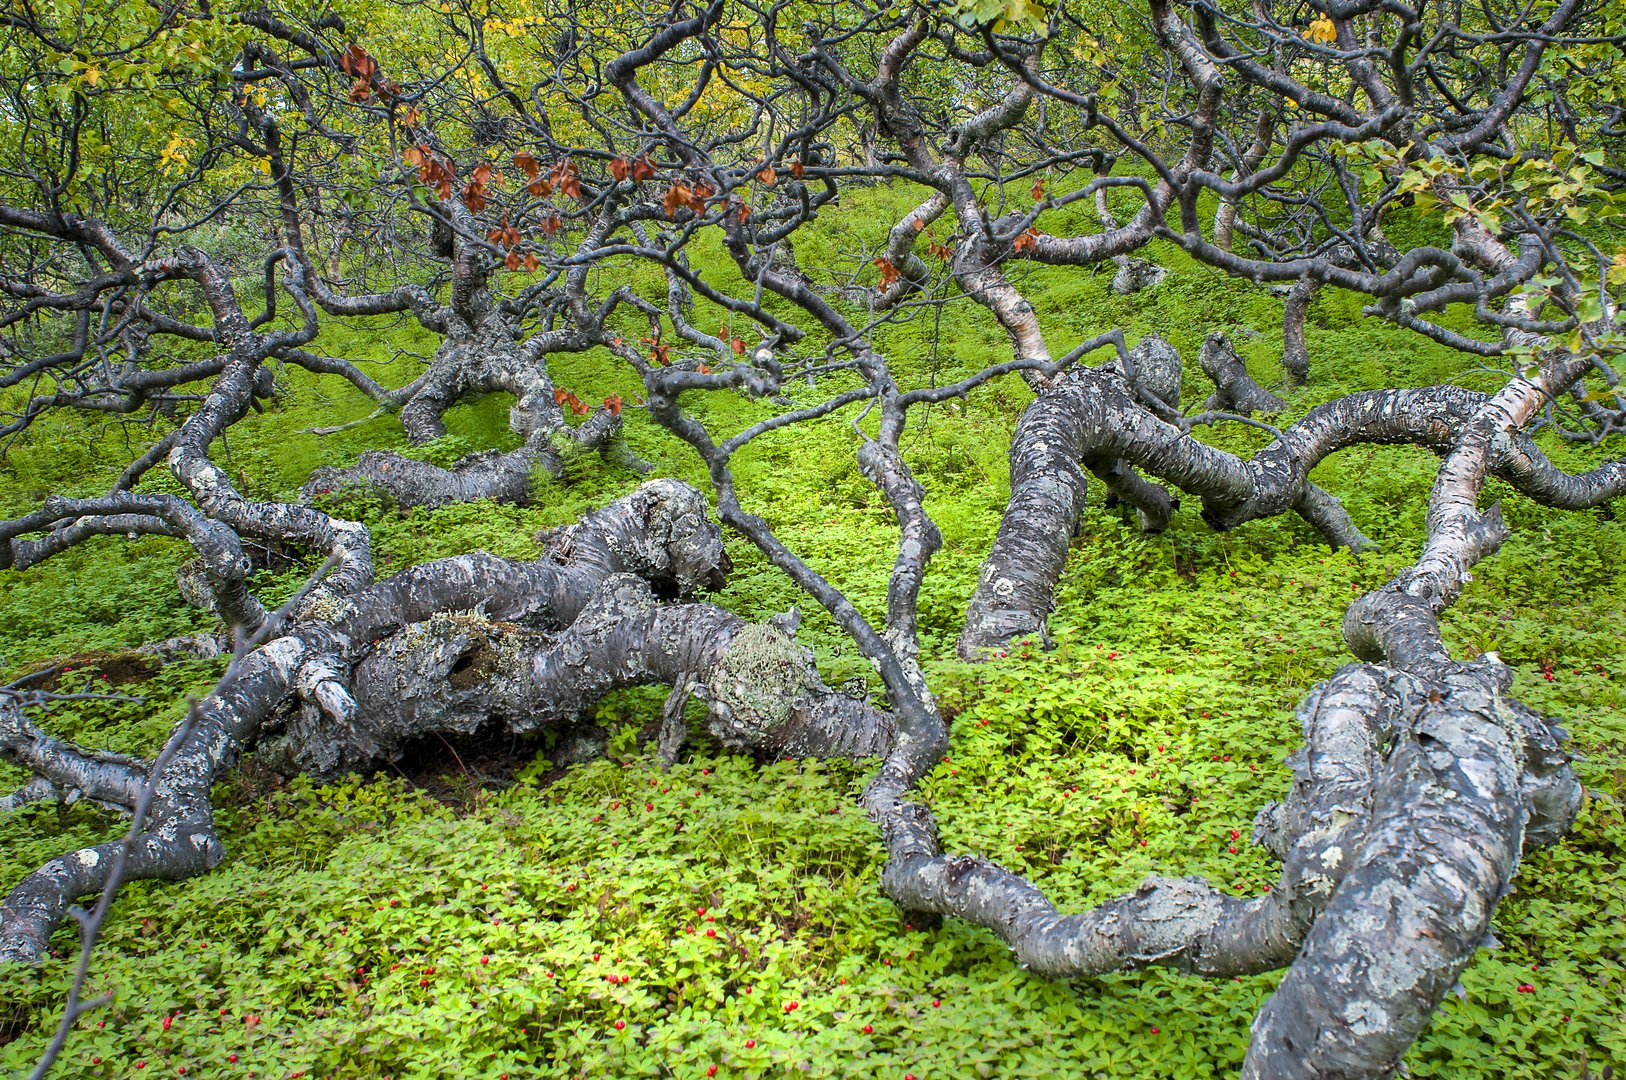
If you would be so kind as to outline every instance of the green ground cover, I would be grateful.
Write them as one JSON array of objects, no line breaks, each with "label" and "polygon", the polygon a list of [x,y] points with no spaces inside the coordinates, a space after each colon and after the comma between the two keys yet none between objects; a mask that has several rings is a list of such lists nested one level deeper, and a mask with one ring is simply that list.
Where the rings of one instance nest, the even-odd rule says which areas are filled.
[{"label": "green ground cover", "polygon": [[[517,747],[518,773],[454,755],[327,786],[277,780],[250,765],[218,790],[228,862],[202,879],[127,887],[109,924],[90,982],[115,1002],[80,1025],[57,1076],[396,1077],[802,1076],[1221,1076],[1234,1073],[1272,976],[1217,982],[1153,971],[1060,985],[1026,973],[991,935],[959,923],[911,927],[879,890],[880,841],[854,804],[864,764],[750,764],[700,740],[669,774],[638,748],[636,732],[659,714],[661,693],[634,691],[601,705],[613,757],[557,774],[544,741]],[[950,845],[1026,870],[1062,907],[1081,908],[1132,888],[1147,872],[1206,875],[1245,896],[1268,887],[1274,871],[1247,839],[1256,808],[1287,790],[1297,702],[1347,657],[1338,630],[1346,602],[1409,561],[1420,546],[1433,457],[1387,446],[1347,450],[1314,473],[1383,550],[1360,558],[1330,553],[1302,521],[1281,517],[1215,535],[1188,502],[1166,534],[1144,537],[1096,488],[1058,597],[1053,652],[1031,647],[976,668],[952,660],[952,642],[1009,489],[1005,449],[1028,390],[1011,378],[919,417],[903,445],[946,537],[921,599],[928,672],[953,725],[950,754],[923,786]],[[1577,1077],[1626,1066],[1626,644],[1626,527],[1607,508],[1573,515],[1544,510],[1492,482],[1514,532],[1444,620],[1458,656],[1494,651],[1517,670],[1516,696],[1567,722],[1591,796],[1569,838],[1529,859],[1495,919],[1499,947],[1482,951],[1406,1061],[1413,1076]],[[0,573],[0,650],[7,679],[49,660],[92,654],[207,628],[174,585],[184,546],[154,539],[93,541],[26,573]],[[872,616],[883,611],[893,525],[883,503],[853,465],[854,430],[838,419],[761,439],[736,468],[744,500]],[[1280,383],[1280,299],[1154,247],[1170,278],[1135,298],[1111,295],[1107,273],[1031,269],[1015,275],[1042,314],[1056,352],[1109,327],[1164,334],[1187,358],[1186,399],[1207,394],[1194,354],[1206,332],[1225,329],[1266,386]],[[292,497],[312,468],[404,442],[392,416],[321,438],[304,429],[366,418],[374,406],[346,384],[287,370],[269,410],[240,423],[214,452],[253,497]],[[590,461],[564,483],[541,479],[531,508],[479,504],[410,512],[352,499],[342,510],[371,526],[381,573],[470,549],[526,557],[538,532],[631,489],[639,478]],[[1286,395],[1292,417],[1340,393],[1379,386],[1497,383],[1472,360],[1362,316],[1357,298],[1325,292],[1310,309],[1311,385]],[[0,471],[0,514],[16,514],[49,493],[103,490],[129,456],[125,432],[72,416],[46,418],[10,447]],[[89,745],[148,754],[219,667],[199,660],[121,687],[142,701],[62,706],[45,722]],[[876,333],[901,382],[949,381],[1009,355],[993,323],[963,300]],[[0,971],[0,1071],[26,1068],[55,1026],[77,940],[66,930],[44,969]],[[828,682],[864,674],[850,644],[746,543],[728,538],[736,574],[716,601],[755,619],[798,604]],[[118,819],[82,805],[0,815],[0,878],[6,888],[45,859],[118,833]],[[413,327],[383,323],[329,327],[322,346],[404,382],[434,342]],[[878,241],[908,192],[853,193],[797,250],[807,264]],[[419,452],[446,463],[472,448],[514,445],[503,398],[454,408],[445,438]],[[554,362],[556,382],[591,400],[640,388],[602,353]],[[628,441],[663,474],[704,482],[687,449],[628,409]],[[720,398],[693,403],[711,425],[732,429],[767,406]],[[1571,471],[1616,455],[1541,437],[1542,449]],[[1242,453],[1267,437],[1239,428],[1201,436]],[[295,587],[299,569],[261,582],[270,597]],[[23,775],[0,764],[0,787]]]}]

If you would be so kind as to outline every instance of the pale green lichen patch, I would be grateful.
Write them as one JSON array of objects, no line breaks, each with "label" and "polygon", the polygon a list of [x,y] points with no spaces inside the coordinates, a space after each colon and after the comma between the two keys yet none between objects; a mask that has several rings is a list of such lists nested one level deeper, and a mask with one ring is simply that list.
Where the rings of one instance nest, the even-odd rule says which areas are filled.
[{"label": "pale green lichen patch", "polygon": [[736,735],[753,734],[759,736],[788,724],[794,704],[808,691],[808,666],[805,652],[795,639],[769,623],[749,624],[733,636],[723,656],[706,680],[715,715],[726,709],[723,719]]},{"label": "pale green lichen patch", "polygon": [[350,602],[324,585],[318,585],[305,598],[301,604],[298,613],[300,620],[304,621],[330,623],[340,620],[351,612],[352,606]]}]

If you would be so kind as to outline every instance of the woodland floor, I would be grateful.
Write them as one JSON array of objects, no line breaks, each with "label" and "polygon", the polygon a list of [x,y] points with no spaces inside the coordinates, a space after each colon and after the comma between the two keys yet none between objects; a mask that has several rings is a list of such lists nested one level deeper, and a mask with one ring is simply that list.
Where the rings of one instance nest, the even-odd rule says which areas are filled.
[{"label": "woodland floor", "polygon": [[[1214,982],[1155,970],[1063,985],[1030,975],[984,930],[909,927],[879,889],[880,840],[853,803],[865,764],[754,764],[698,742],[668,774],[638,744],[664,695],[624,693],[600,708],[614,760],[555,769],[547,745],[498,739],[422,746],[396,769],[322,788],[247,766],[217,792],[228,862],[202,879],[127,887],[110,921],[90,982],[116,999],[75,1032],[56,1076],[473,1077],[736,1076],[1227,1076],[1241,1063],[1249,1023],[1276,977]],[[933,412],[904,441],[946,539],[921,598],[928,671],[953,724],[951,753],[924,786],[950,849],[978,851],[1031,875],[1064,907],[1084,907],[1132,888],[1147,872],[1205,875],[1246,895],[1266,888],[1275,871],[1247,840],[1256,808],[1286,791],[1296,703],[1348,656],[1338,632],[1344,606],[1417,552],[1435,459],[1418,450],[1376,447],[1347,450],[1314,472],[1383,550],[1359,559],[1330,553],[1304,523],[1284,516],[1215,535],[1188,504],[1165,535],[1143,536],[1092,481],[1091,504],[1050,623],[1057,646],[974,667],[953,661],[952,642],[1008,492],[1006,446],[1028,391],[1013,377]],[[1567,840],[1527,861],[1495,920],[1500,947],[1481,951],[1406,1062],[1413,1076],[1579,1077],[1626,1065],[1626,525],[1608,511],[1548,512],[1493,482],[1514,532],[1444,620],[1457,656],[1494,650],[1518,672],[1514,695],[1567,723],[1591,797]],[[1229,331],[1257,379],[1290,400],[1291,418],[1336,395],[1375,386],[1495,383],[1469,359],[1362,317],[1356,299],[1325,290],[1309,311],[1310,385],[1281,388],[1281,300],[1157,246],[1149,254],[1173,270],[1165,283],[1130,299],[1111,295],[1106,272],[1034,271],[1024,282],[1059,350],[1109,327],[1164,334],[1187,359],[1186,400],[1207,393],[1194,356],[1208,331]],[[0,581],[3,679],[67,657],[98,685],[98,655],[207,626],[180,598],[173,573],[189,552],[173,541],[102,539]],[[766,438],[737,465],[741,493],[820,569],[874,612],[883,606],[893,524],[853,461],[854,431],[839,419]],[[252,496],[291,498],[312,468],[405,443],[392,416],[325,438],[301,431],[367,416],[373,405],[344,383],[284,370],[279,397],[214,450]],[[639,478],[590,461],[567,483],[541,481],[531,509],[480,504],[402,513],[376,504],[345,505],[372,528],[381,573],[469,549],[528,556],[536,534],[632,488]],[[15,515],[51,492],[103,491],[128,455],[125,431],[77,417],[41,421],[0,461],[0,514]],[[139,701],[59,707],[46,724],[89,745],[148,754],[220,666],[200,661],[104,672]],[[984,314],[961,302],[880,335],[900,379],[948,381],[1006,356],[1006,344]],[[43,970],[0,970],[0,1073],[31,1064],[55,1023],[78,942],[66,929]],[[739,537],[729,537],[736,573],[717,601],[753,619],[799,604],[827,682],[864,674],[827,620]],[[0,877],[7,888],[43,860],[119,832],[118,819],[84,806],[0,815]],[[330,327],[322,346],[405,382],[432,344],[406,325]],[[878,240],[910,194],[863,192],[798,250],[804,264]],[[513,445],[504,398],[454,408],[447,437],[419,452],[445,464],[471,448]],[[555,381],[591,400],[639,387],[600,353],[554,363]],[[705,482],[688,450],[628,409],[628,441],[663,474]],[[1542,449],[1570,471],[1622,452],[1579,449],[1542,435]],[[707,421],[741,424],[764,406],[713,400]],[[1254,430],[1203,436],[1242,452],[1265,439]],[[272,599],[293,590],[306,567],[261,581]],[[24,777],[0,764],[0,788]]]}]

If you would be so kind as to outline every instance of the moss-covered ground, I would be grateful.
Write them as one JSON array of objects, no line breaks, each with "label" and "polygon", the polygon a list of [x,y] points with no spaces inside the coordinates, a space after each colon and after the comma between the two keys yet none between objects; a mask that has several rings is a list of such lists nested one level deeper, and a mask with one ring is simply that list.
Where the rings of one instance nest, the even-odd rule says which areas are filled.
[{"label": "moss-covered ground", "polygon": [[[228,862],[202,879],[129,886],[109,923],[90,983],[114,1002],[80,1023],[56,1075],[79,1077],[578,1077],[963,1076],[1207,1077],[1233,1074],[1272,976],[1215,982],[1155,970],[1059,985],[1025,972],[991,935],[963,924],[911,927],[880,891],[878,836],[852,803],[864,765],[752,764],[700,743],[663,773],[633,735],[660,711],[660,692],[626,693],[600,708],[614,755],[556,776],[546,744],[428,749],[406,767],[323,787],[247,769],[218,788]],[[1145,537],[1095,490],[1051,620],[1056,649],[1023,648],[980,668],[955,663],[950,646],[1009,489],[1005,449],[1028,390],[1011,378],[917,417],[903,445],[946,537],[921,599],[928,668],[953,724],[950,754],[924,785],[949,844],[1025,870],[1064,907],[1081,908],[1133,887],[1146,873],[1201,874],[1245,895],[1267,888],[1273,868],[1246,840],[1258,805],[1286,791],[1296,703],[1347,657],[1338,630],[1345,604],[1416,553],[1435,460],[1421,451],[1381,447],[1347,450],[1314,473],[1383,549],[1360,558],[1330,553],[1302,521],[1283,517],[1215,535],[1187,502],[1166,534]],[[1626,527],[1607,507],[1573,515],[1541,509],[1493,482],[1514,531],[1444,621],[1458,656],[1494,651],[1517,670],[1516,695],[1567,723],[1591,797],[1567,840],[1530,858],[1495,918],[1500,947],[1481,951],[1406,1062],[1417,1077],[1579,1077],[1626,1066],[1626,643]],[[1187,357],[1186,398],[1207,393],[1193,357],[1209,330],[1229,331],[1258,379],[1288,397],[1292,416],[1341,393],[1378,386],[1497,382],[1471,360],[1362,316],[1357,297],[1324,293],[1310,309],[1311,384],[1281,390],[1281,299],[1157,248],[1170,278],[1141,296],[1114,297],[1107,272],[1018,269],[1058,352],[1109,327],[1164,334]],[[94,683],[99,654],[206,627],[174,585],[182,544],[114,538],[91,542],[26,573],[0,573],[0,650],[7,676],[71,656]],[[872,615],[882,612],[894,526],[855,466],[853,427],[836,418],[762,438],[737,463],[743,499]],[[214,452],[252,496],[290,498],[312,468],[405,442],[389,415],[326,437],[305,430],[365,418],[374,406],[346,384],[285,370],[267,411],[243,421]],[[480,504],[405,513],[368,501],[332,505],[371,526],[381,572],[473,549],[528,556],[536,533],[630,489],[638,478],[588,460],[565,483],[541,480],[529,509]],[[10,446],[0,470],[0,512],[10,517],[50,493],[102,490],[149,433],[67,416],[45,419]],[[148,754],[218,666],[180,662],[118,688],[140,701],[61,705],[45,722],[90,745]],[[961,299],[876,332],[902,383],[946,382],[1009,356],[1002,336],[980,310]],[[0,1072],[24,1070],[54,1027],[77,942],[66,929],[44,969],[0,971]],[[755,619],[798,604],[828,682],[864,674],[849,644],[745,542],[728,538],[737,571],[717,601]],[[118,819],[83,806],[0,816],[0,888],[56,854],[118,833]],[[879,241],[908,191],[853,192],[797,249],[814,266]],[[404,382],[435,342],[409,325],[330,325],[322,347]],[[504,399],[457,406],[429,456],[448,462],[467,449],[512,445]],[[590,401],[640,388],[602,353],[554,361],[555,380]],[[704,484],[692,454],[628,407],[629,441],[663,473]],[[734,430],[766,406],[722,397],[691,403],[716,428]],[[1595,451],[1540,438],[1565,469],[1585,469],[1619,447]],[[1201,435],[1244,453],[1266,436],[1238,428]],[[271,597],[294,588],[299,568],[261,581]]]}]

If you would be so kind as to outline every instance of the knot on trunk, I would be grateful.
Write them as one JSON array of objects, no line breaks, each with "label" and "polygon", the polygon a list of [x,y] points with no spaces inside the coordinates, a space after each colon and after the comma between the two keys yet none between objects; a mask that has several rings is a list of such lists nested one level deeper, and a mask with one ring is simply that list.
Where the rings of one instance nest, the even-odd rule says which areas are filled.
[{"label": "knot on trunk", "polygon": [[759,747],[791,722],[795,705],[811,691],[811,654],[784,631],[770,624],[748,624],[735,634],[706,680],[711,718],[711,730],[723,744],[734,748]]},{"label": "knot on trunk", "polygon": [[706,675],[704,689],[710,706],[709,729],[726,746],[793,757],[864,757],[884,754],[891,747],[895,718],[858,697],[828,687],[818,675],[811,650],[802,646],[780,625],[771,622],[743,626],[729,640],[721,656]]}]

